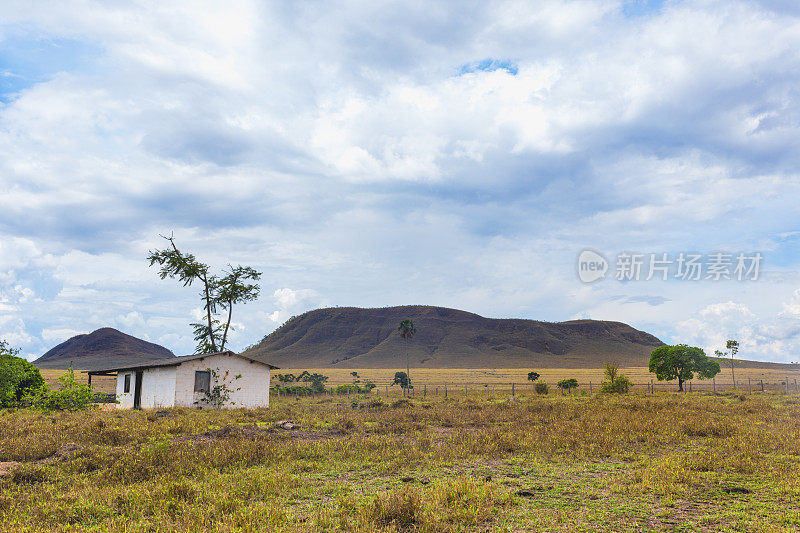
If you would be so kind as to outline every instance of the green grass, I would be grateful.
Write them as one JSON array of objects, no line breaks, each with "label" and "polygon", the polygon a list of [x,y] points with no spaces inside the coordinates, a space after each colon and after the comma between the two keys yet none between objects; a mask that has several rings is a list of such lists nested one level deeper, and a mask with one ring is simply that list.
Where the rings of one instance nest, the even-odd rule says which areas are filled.
[{"label": "green grass", "polygon": [[[0,479],[0,523],[3,530],[190,531],[662,531],[797,531],[800,527],[800,399],[793,396],[683,395],[662,393],[657,395],[524,397],[514,402],[487,396],[416,399],[383,404],[372,398],[326,398],[276,401],[270,409],[225,411],[178,409],[156,413],[132,411],[41,414],[30,411],[0,411],[0,461],[17,461],[23,465]],[[274,429],[275,420],[290,419],[302,426],[297,432]]]}]

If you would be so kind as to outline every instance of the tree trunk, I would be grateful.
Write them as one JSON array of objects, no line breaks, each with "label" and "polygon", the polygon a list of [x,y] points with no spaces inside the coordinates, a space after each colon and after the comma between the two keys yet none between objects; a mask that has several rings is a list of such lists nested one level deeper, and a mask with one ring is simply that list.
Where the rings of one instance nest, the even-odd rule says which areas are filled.
[{"label": "tree trunk", "polygon": [[205,289],[205,297],[206,303],[207,319],[209,327],[209,336],[212,348],[215,353],[217,350],[214,336],[213,323],[211,313],[211,302],[210,293],[208,285],[207,274],[204,273],[202,279],[204,283]]},{"label": "tree trunk", "polygon": [[680,378],[679,379],[679,392],[683,392],[684,388],[684,384],[683,386],[684,381]]},{"label": "tree trunk", "polygon": [[734,368],[734,361],[733,356],[732,354],[731,362],[731,366],[733,382],[733,388],[736,389],[736,384]]},{"label": "tree trunk", "polygon": [[231,321],[232,312],[232,308],[233,302],[229,301],[228,304],[228,316],[223,335],[220,348],[220,351],[224,351],[224,348],[226,343],[227,335]]},{"label": "tree trunk", "polygon": [[407,374],[409,386],[411,385],[410,365],[409,362],[409,352],[408,348],[409,342],[409,337],[406,337],[406,349],[407,369]]}]

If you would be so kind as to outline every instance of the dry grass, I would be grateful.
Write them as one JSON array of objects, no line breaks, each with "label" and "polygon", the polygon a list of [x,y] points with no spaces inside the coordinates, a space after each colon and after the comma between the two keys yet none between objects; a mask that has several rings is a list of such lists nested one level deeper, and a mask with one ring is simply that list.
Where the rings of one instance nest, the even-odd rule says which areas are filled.
[{"label": "dry grass", "polygon": [[[513,382],[519,390],[533,389],[527,378],[528,369],[411,369],[418,395],[424,387],[432,394],[437,390],[442,394],[445,384],[451,389],[462,389],[465,384],[472,390],[497,391],[510,389]],[[738,388],[747,391],[749,386],[755,391],[759,391],[761,379],[765,384],[765,389],[774,391],[785,390],[784,384],[788,377],[792,393],[797,391],[800,384],[800,372],[789,373],[772,369],[744,368],[736,370]],[[540,380],[553,385],[561,379],[576,377],[584,389],[596,389],[603,380],[603,368],[591,369],[535,369],[541,376]],[[321,373],[329,377],[328,386],[352,383],[351,369],[281,369],[278,373],[291,373],[298,375],[304,370]],[[381,387],[381,392],[385,394],[385,386],[391,383],[395,372],[405,369],[357,369],[361,379],[373,381]],[[631,378],[636,388],[645,389],[653,377],[646,367],[627,367],[619,370]],[[95,376],[91,382],[97,392],[115,393],[116,382],[114,377]],[[723,372],[715,379],[718,389],[730,389],[732,384],[730,367],[723,367]],[[46,382],[54,385],[58,377],[63,374],[63,370],[43,369],[42,374]],[[694,380],[693,387],[702,390],[711,390],[712,380]],[[656,383],[656,389],[669,390],[676,388],[676,383]],[[76,378],[85,383],[88,377],[84,372],[76,371]]]},{"label": "dry grass", "polygon": [[[385,402],[365,397],[283,399],[268,409],[219,411],[184,409],[144,412],[132,411],[42,414],[29,411],[0,411],[0,460],[24,463],[10,475],[0,478],[0,522],[5,530],[194,531],[379,531],[666,530],[796,531],[800,526],[800,397],[768,394],[757,396],[659,393],[655,395],[600,396],[498,397],[478,395]],[[289,418],[302,426],[298,432],[275,429],[274,422]]]},{"label": "dry grass", "polygon": [[[510,388],[512,382],[518,387],[533,389],[527,378],[528,371],[535,370],[541,375],[540,380],[553,385],[562,379],[576,378],[584,389],[588,389],[591,382],[595,388],[604,380],[604,368],[588,369],[412,369],[411,374],[416,387],[443,388],[446,383],[450,387],[462,387],[466,384],[477,388],[490,389],[494,386],[496,390]],[[791,391],[796,391],[795,383],[800,381],[800,372],[789,373],[772,369],[736,369],[736,376],[738,387],[747,391],[749,378],[754,391],[760,388],[760,380],[764,380],[766,388],[777,389],[779,384],[789,378]],[[329,377],[328,385],[335,385],[352,383],[351,369],[282,369],[275,372],[299,374],[304,370],[320,373]],[[362,380],[370,380],[381,386],[391,383],[395,372],[406,369],[360,369],[356,370]],[[620,372],[627,375],[637,387],[645,388],[654,376],[649,372],[647,367],[620,367]],[[722,372],[715,379],[716,385],[721,388],[731,388],[732,380],[730,367],[723,367]],[[694,380],[693,386],[706,390],[712,387],[712,380]],[[660,383],[656,382],[656,387],[670,390],[677,387],[677,383]]]},{"label": "dry grass", "polygon": [[[116,378],[112,376],[93,376],[92,381],[92,386],[96,392],[107,393],[114,393],[116,390]],[[61,369],[39,369],[45,382],[52,386],[57,386],[57,378],[64,374],[65,370]],[[88,383],[88,376],[85,371],[75,370],[75,376],[76,380],[81,383]]]}]

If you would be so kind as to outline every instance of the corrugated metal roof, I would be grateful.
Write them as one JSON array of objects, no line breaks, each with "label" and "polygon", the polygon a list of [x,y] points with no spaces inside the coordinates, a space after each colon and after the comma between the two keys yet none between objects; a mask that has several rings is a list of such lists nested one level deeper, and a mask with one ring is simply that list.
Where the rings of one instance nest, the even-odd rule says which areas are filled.
[{"label": "corrugated metal roof", "polygon": [[86,373],[95,375],[103,373],[116,372],[124,370],[135,370],[157,367],[164,367],[177,366],[185,362],[195,360],[200,360],[209,357],[220,355],[226,355],[239,357],[247,360],[267,366],[271,369],[278,369],[279,367],[274,366],[259,360],[229,351],[225,351],[207,354],[200,354],[181,356],[147,361],[140,364],[123,366],[105,369],[92,370]]}]

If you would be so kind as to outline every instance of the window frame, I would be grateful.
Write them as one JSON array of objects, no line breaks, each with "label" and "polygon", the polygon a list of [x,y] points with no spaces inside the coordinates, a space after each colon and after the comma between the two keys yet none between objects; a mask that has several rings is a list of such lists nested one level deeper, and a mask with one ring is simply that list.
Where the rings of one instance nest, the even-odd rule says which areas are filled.
[{"label": "window frame", "polygon": [[[211,374],[210,370],[195,370],[194,393],[208,393],[210,390],[210,380]],[[205,384],[206,388],[204,389],[201,387]],[[204,384],[202,380],[206,381]]]},{"label": "window frame", "polygon": [[131,385],[131,375],[130,373],[126,373],[125,375],[124,373],[123,393],[130,393]]}]

